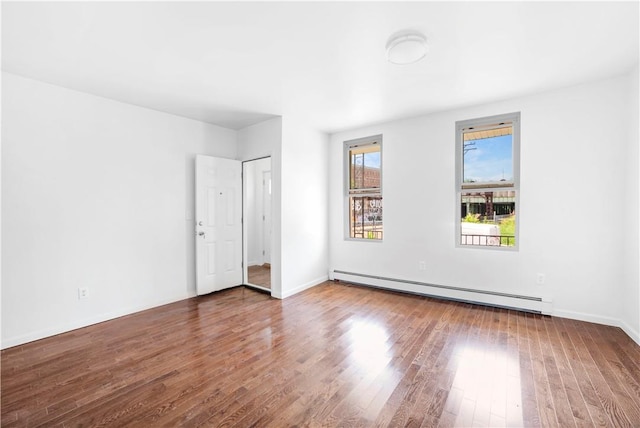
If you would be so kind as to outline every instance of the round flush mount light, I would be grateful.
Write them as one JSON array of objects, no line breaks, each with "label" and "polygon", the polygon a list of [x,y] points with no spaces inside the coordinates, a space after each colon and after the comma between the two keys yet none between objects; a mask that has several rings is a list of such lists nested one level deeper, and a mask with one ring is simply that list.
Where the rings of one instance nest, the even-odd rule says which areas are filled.
[{"label": "round flush mount light", "polygon": [[409,30],[405,30],[393,34],[389,39],[386,45],[387,55],[388,62],[399,65],[407,65],[417,62],[426,56],[428,49],[425,36],[417,31]]}]

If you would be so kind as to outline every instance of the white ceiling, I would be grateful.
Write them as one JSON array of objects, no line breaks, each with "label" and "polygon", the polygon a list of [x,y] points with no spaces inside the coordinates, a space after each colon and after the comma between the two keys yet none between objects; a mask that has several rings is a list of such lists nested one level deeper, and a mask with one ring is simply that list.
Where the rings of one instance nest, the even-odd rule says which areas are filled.
[{"label": "white ceiling", "polygon": [[[324,131],[333,132],[365,125],[513,97],[625,73],[638,63],[639,15],[637,2],[404,2],[256,2],[82,2],[2,2],[2,70],[118,100],[235,129],[239,129],[276,115],[295,116]],[[404,29],[416,29],[426,34],[431,50],[423,61],[407,67],[386,63],[385,44],[390,34]]]}]

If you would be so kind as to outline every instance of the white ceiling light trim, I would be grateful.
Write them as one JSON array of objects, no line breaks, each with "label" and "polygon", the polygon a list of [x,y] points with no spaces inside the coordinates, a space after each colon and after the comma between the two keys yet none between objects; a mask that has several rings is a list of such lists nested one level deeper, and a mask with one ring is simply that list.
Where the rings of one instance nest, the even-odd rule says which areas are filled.
[{"label": "white ceiling light trim", "polygon": [[419,61],[426,56],[428,49],[426,36],[417,31],[409,30],[403,30],[392,35],[386,44],[387,56],[388,61],[394,64],[401,65],[405,65],[412,64]]}]

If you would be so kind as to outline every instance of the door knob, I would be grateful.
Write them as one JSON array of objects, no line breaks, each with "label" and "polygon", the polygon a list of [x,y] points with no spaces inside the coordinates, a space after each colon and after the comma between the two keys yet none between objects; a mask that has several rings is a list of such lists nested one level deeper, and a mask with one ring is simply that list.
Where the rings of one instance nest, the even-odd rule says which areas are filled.
[{"label": "door knob", "polygon": [[205,233],[204,231],[200,231],[199,233],[198,231],[198,236],[202,236],[204,239]]},{"label": "door knob", "polygon": [[198,224],[199,226],[203,226],[203,222],[201,221],[199,221]]}]

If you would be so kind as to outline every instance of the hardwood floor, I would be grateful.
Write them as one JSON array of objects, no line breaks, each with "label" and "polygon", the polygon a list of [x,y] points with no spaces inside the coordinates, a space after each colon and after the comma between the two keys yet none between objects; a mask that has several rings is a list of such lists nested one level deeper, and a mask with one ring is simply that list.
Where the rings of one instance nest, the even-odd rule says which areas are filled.
[{"label": "hardwood floor", "polygon": [[2,351],[2,426],[274,426],[611,426],[640,426],[640,348],[618,328],[455,302],[443,302],[432,299],[328,282],[282,301],[245,288],[237,288],[202,297],[186,300]]},{"label": "hardwood floor", "polygon": [[256,265],[248,267],[248,277],[249,283],[261,286],[267,288],[271,289],[271,270],[269,265],[265,264],[266,265]]}]

